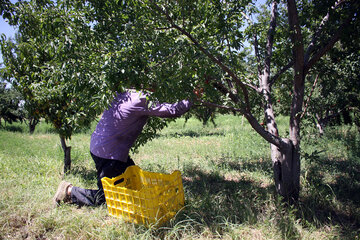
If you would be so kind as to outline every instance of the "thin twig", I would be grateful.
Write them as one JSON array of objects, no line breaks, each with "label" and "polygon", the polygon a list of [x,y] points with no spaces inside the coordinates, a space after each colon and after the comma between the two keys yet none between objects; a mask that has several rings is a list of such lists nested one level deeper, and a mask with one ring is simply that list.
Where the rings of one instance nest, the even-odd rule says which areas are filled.
[{"label": "thin twig", "polygon": [[315,46],[315,43],[318,38],[321,34],[323,30],[323,28],[328,21],[330,16],[330,11],[335,9],[339,7],[340,5],[346,1],[347,0],[340,0],[336,2],[335,2],[334,6],[331,7],[331,10],[329,10],[322,20],[318,28],[315,32],[309,45],[306,51],[305,58],[305,64],[307,63],[313,50]]},{"label": "thin twig", "polygon": [[265,55],[264,67],[267,75],[270,76],[270,68],[272,53],[272,51],[274,39],[276,24],[277,6],[277,2],[275,1],[273,1],[272,6],[271,18],[267,38],[266,48]]},{"label": "thin twig", "polygon": [[225,109],[225,110],[238,112],[243,113],[243,110],[238,108],[235,108],[227,106],[217,104],[209,102],[206,102],[202,100],[198,100],[204,105],[210,107]]},{"label": "thin twig", "polygon": [[281,69],[272,77],[271,78],[270,83],[270,87],[274,84],[279,77],[291,67],[294,65],[294,61],[292,59],[290,62]]},{"label": "thin twig", "polygon": [[306,64],[304,67],[304,72],[307,73],[312,66],[327,52],[331,49],[340,38],[341,34],[343,30],[351,21],[353,17],[353,15],[351,15],[337,30],[334,34],[325,45],[321,48],[319,50]]},{"label": "thin twig", "polygon": [[[258,46],[259,46],[258,42],[256,28],[255,31],[253,35],[254,47],[254,51],[257,63],[257,67],[258,75],[261,76],[261,70],[260,57],[259,50]],[[251,20],[249,16],[248,16],[243,12],[240,13],[248,20],[248,22],[252,25],[254,25],[253,21]]]},{"label": "thin twig", "polygon": [[318,80],[319,74],[316,77],[316,78],[313,84],[312,88],[308,97],[305,105],[304,110],[301,115],[300,118],[301,120],[305,114],[307,110],[308,105],[310,101],[312,95],[314,91]]}]

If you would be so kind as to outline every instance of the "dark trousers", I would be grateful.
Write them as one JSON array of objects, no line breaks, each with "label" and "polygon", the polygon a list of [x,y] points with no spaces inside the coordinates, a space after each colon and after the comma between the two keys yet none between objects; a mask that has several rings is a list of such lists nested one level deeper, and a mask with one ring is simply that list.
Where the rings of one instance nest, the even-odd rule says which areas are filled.
[{"label": "dark trousers", "polygon": [[91,155],[95,163],[96,168],[97,172],[97,184],[98,188],[97,190],[89,189],[85,189],[77,187],[73,187],[71,193],[71,197],[72,203],[81,206],[85,205],[88,206],[97,206],[101,205],[105,203],[105,197],[101,181],[101,178],[105,177],[112,178],[117,176],[121,174],[125,171],[127,167],[135,164],[129,156],[127,162],[118,161],[118,160],[107,159],[101,158],[96,156],[91,153]]}]

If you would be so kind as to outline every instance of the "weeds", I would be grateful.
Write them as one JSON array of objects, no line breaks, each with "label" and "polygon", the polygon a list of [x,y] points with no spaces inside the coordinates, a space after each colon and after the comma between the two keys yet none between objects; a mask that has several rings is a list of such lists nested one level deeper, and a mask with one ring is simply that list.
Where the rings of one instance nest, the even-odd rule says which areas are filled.
[{"label": "weeds", "polygon": [[85,133],[75,134],[71,139],[73,166],[70,175],[62,176],[63,154],[58,136],[52,132],[51,127],[41,122],[34,135],[28,135],[24,125],[8,126],[0,131],[0,239],[359,239],[360,235],[360,138],[356,130],[348,127],[329,128],[322,138],[318,138],[313,134],[302,137],[301,190],[299,203],[288,207],[274,191],[269,146],[246,124],[241,124],[241,118],[232,116],[221,116],[216,119],[216,128],[211,124],[204,126],[196,119],[189,119],[185,124],[183,119],[173,122],[153,140],[140,148],[138,152],[132,155],[135,162],[145,170],[169,173],[178,168],[182,173],[185,196],[185,206],[167,225],[159,228],[149,228],[124,222],[108,215],[106,207],[94,208],[77,208],[71,205],[63,205],[54,209],[50,203],[58,183],[64,178],[79,187],[96,188],[96,177],[95,168],[89,153],[90,129]]}]

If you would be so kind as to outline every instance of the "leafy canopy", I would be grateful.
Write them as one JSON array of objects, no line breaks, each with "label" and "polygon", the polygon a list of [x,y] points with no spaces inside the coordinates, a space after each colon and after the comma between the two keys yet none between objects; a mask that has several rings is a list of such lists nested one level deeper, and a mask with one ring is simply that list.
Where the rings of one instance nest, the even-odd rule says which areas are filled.
[{"label": "leafy canopy", "polygon": [[109,58],[105,43],[95,33],[86,17],[86,11],[80,11],[74,6],[62,1],[53,2],[47,1],[41,3],[37,1],[17,2],[14,9],[14,19],[18,27],[17,37],[15,42],[8,40],[3,35],[1,44],[5,68],[2,69],[2,76],[12,82],[13,86],[21,92],[27,101],[32,103],[36,108],[35,114],[39,117],[43,117],[54,125],[60,135],[69,138],[74,130],[89,125],[108,103],[111,96],[110,87],[105,80],[106,64]]}]

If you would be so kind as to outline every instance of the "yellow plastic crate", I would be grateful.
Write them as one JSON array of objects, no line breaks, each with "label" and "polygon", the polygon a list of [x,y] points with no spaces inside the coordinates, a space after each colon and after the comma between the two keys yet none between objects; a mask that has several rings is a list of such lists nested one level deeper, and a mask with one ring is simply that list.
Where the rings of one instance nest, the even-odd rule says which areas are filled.
[{"label": "yellow plastic crate", "polygon": [[136,166],[129,166],[122,175],[111,179],[106,177],[101,179],[108,209],[110,215],[131,222],[138,224],[151,225],[162,225],[172,218],[184,205],[184,194],[182,180],[180,171],[176,170],[171,174],[164,174],[145,171]]}]

